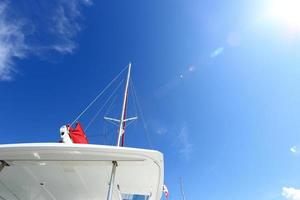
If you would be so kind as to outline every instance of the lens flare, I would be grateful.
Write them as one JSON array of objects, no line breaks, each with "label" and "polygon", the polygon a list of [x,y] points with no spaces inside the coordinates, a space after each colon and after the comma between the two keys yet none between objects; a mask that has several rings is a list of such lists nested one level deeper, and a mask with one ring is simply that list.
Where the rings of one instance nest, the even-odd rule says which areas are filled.
[{"label": "lens flare", "polygon": [[268,11],[268,16],[276,22],[286,26],[290,29],[300,31],[300,0],[272,0]]}]

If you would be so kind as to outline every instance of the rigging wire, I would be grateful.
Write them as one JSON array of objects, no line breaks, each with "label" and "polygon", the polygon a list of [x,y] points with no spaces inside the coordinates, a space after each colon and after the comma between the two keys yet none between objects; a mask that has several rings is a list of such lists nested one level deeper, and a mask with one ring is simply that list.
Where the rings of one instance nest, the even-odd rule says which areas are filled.
[{"label": "rigging wire", "polygon": [[141,118],[143,126],[145,130],[145,132],[146,138],[151,149],[152,148],[153,150],[153,146],[149,135],[148,127],[144,118],[144,116],[140,105],[139,100],[137,96],[137,95],[133,82],[133,80],[131,80],[134,96],[136,100],[137,103],[136,104],[138,109],[140,113]]},{"label": "rigging wire", "polygon": [[74,125],[75,122],[79,120],[82,115],[95,103],[98,99],[112,84],[117,78],[119,78],[120,75],[127,69],[129,65],[128,65],[112,80],[95,98],[88,104],[88,105],[75,119],[71,124],[71,126]]},{"label": "rigging wire", "polygon": [[[119,124],[111,120],[108,120],[106,121],[116,126],[119,126]],[[104,116],[108,116],[106,115],[110,112],[111,108],[112,107],[108,108]],[[116,95],[116,97],[117,97],[117,96]],[[115,97],[115,99],[116,99],[116,98]],[[113,103],[113,102],[112,101],[112,103]],[[112,104],[111,103],[111,105],[112,105]]]},{"label": "rigging wire", "polygon": [[118,123],[111,121],[113,120],[107,120],[108,122],[116,126],[119,126],[119,124],[116,124]]},{"label": "rigging wire", "polygon": [[103,109],[106,105],[116,92],[119,88],[123,82],[125,80],[121,80],[119,84],[117,86],[113,91],[112,93],[108,98],[97,112],[92,118],[87,125],[85,129],[86,132],[87,130],[94,121],[98,116]]},{"label": "rigging wire", "polygon": [[134,112],[137,117],[138,115],[138,111],[136,98],[135,100],[134,96],[135,98],[133,84],[132,80],[133,82],[132,78],[130,84],[131,89],[130,92],[131,90],[131,95],[133,98],[131,99],[133,99],[132,103],[134,106]]},{"label": "rigging wire", "polygon": [[[93,134],[88,137],[90,138],[98,136],[103,137],[104,141],[104,143],[105,145],[108,141],[111,131],[109,130],[108,129],[106,125],[104,123],[102,133],[98,134],[100,135],[96,134]],[[110,112],[110,111],[117,99],[118,95],[117,92],[112,99],[111,103],[108,105],[106,110],[104,116],[107,116],[108,112]]]},{"label": "rigging wire", "polygon": [[129,126],[130,125],[134,122],[136,121],[134,120],[129,121],[126,125],[127,129]]},{"label": "rigging wire", "polygon": [[111,110],[111,109],[113,106],[118,96],[119,95],[116,95],[111,103],[108,107],[106,111],[104,116],[108,116],[107,115]]},{"label": "rigging wire", "polygon": [[[113,129],[108,126],[104,125],[103,132],[104,130],[104,135],[107,142],[110,140],[112,141],[116,139],[112,137],[110,136],[113,136],[113,133],[115,133],[115,129]],[[104,115],[104,116],[108,116],[108,115],[112,110],[118,97],[118,95],[116,95],[109,106],[108,107]],[[107,122],[111,123],[116,126],[119,126],[119,124],[113,123],[113,121],[108,120]],[[116,133],[115,135],[117,135]]]},{"label": "rigging wire", "polygon": [[108,114],[111,110],[118,96],[119,95],[116,95],[111,103],[108,107],[104,115],[105,116],[109,115]]},{"label": "rigging wire", "polygon": [[[130,94],[133,98],[132,99],[132,103],[130,104],[134,106],[134,113],[133,111],[134,115],[132,115],[138,117],[138,112],[136,99],[133,97],[135,97],[133,92],[132,77],[130,80],[130,86],[129,84],[130,88]],[[127,129],[134,121],[135,123],[135,120],[130,120],[126,125]]]}]

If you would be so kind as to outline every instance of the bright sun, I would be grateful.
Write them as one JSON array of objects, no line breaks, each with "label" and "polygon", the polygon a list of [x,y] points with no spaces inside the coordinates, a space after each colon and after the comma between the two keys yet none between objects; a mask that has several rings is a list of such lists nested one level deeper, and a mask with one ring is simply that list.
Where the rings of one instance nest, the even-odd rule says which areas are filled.
[{"label": "bright sun", "polygon": [[300,0],[272,0],[269,9],[268,16],[270,17],[274,20],[282,24],[283,25],[287,25],[289,29],[300,31]]}]

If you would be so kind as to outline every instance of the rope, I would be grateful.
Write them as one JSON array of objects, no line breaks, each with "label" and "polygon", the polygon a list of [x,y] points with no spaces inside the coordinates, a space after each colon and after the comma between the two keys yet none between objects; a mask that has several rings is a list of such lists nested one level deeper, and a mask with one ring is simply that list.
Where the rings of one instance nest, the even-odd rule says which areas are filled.
[{"label": "rope", "polygon": [[86,132],[87,130],[94,121],[98,116],[103,109],[109,101],[119,88],[124,80],[123,79],[113,91],[112,93],[101,107],[93,117],[88,124],[85,129]]},{"label": "rope", "polygon": [[112,84],[128,67],[128,65],[112,80],[96,97],[95,97],[93,101],[89,104],[88,105],[75,119],[71,124],[71,126],[74,125],[75,122],[79,120],[77,119],[81,119],[79,118],[93,105],[98,99]]}]

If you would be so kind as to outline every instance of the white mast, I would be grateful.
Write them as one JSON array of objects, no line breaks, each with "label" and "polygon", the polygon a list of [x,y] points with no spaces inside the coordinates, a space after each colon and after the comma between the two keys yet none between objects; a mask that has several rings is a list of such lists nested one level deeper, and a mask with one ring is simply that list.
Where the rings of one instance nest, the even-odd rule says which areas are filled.
[{"label": "white mast", "polygon": [[126,83],[124,96],[122,110],[120,121],[119,133],[118,137],[117,146],[123,146],[123,142],[122,140],[122,144],[121,142],[121,138],[123,140],[123,137],[125,130],[124,131],[126,112],[127,103],[128,93],[128,89],[130,77],[131,69],[131,63],[129,63],[128,70],[127,78]]},{"label": "white mast", "polygon": [[[125,89],[124,98],[123,103],[121,116],[120,120],[112,119],[114,118],[105,117],[105,119],[113,121],[116,121],[120,123],[119,132],[118,136],[117,145],[118,147],[123,146],[124,136],[125,129],[124,131],[126,121],[137,119],[136,117],[130,118],[126,120],[126,111],[128,95],[128,89],[130,77],[131,67],[131,63],[129,63],[128,67],[128,71]],[[117,161],[113,161],[112,164],[113,164],[112,169],[109,185],[108,195],[107,196],[107,200],[112,200],[112,196],[114,185],[116,170],[116,169],[118,165]]]},{"label": "white mast", "polygon": [[124,145],[124,138],[125,128],[126,122],[130,121],[135,120],[138,118],[136,117],[131,117],[126,119],[127,104],[128,98],[129,83],[130,79],[131,71],[131,63],[129,63],[128,68],[128,70],[126,82],[124,94],[124,97],[122,107],[122,111],[120,119],[116,119],[111,117],[104,117],[105,120],[109,121],[114,124],[117,122],[119,127],[117,142],[116,146],[121,147]]}]

